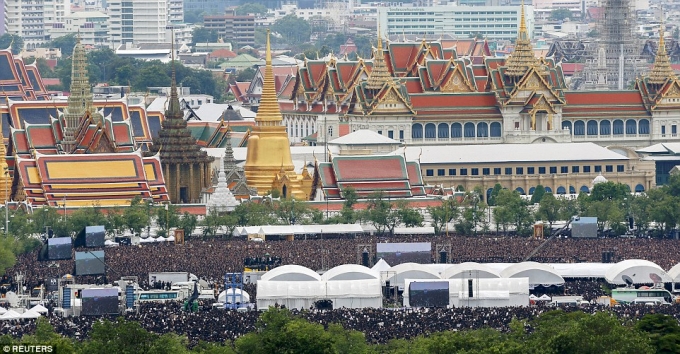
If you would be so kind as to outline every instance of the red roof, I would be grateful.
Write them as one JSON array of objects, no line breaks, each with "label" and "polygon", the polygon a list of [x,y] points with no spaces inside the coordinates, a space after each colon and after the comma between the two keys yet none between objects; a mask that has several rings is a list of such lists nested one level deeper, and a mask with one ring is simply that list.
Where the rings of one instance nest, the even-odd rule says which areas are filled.
[{"label": "red roof", "polygon": [[233,58],[237,56],[237,54],[232,51],[225,49],[218,49],[210,53],[210,57],[215,58]]}]

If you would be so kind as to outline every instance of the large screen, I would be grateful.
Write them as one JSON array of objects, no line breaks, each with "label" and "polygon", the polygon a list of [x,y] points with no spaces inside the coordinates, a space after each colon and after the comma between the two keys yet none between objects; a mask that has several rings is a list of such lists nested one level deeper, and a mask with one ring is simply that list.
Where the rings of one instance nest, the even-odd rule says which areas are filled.
[{"label": "large screen", "polygon": [[409,285],[409,303],[411,307],[447,307],[449,304],[449,281],[443,282],[411,282]]},{"label": "large screen", "polygon": [[72,241],[70,237],[61,237],[59,238],[52,238],[48,239],[48,259],[51,260],[72,259]]},{"label": "large screen", "polygon": [[422,243],[377,243],[376,246],[377,259],[383,258],[391,267],[399,264],[412,262],[413,263],[428,264],[432,263],[431,247],[431,243],[427,242]]},{"label": "large screen", "polygon": [[101,289],[84,289],[81,291],[82,305],[81,315],[96,315],[117,314],[119,310],[118,289],[114,288],[107,288]]},{"label": "large screen", "polygon": [[85,239],[86,247],[104,247],[105,243],[105,230],[104,226],[89,226],[85,228]]},{"label": "large screen", "polygon": [[86,275],[97,275],[105,273],[105,256],[104,251],[91,251],[87,252],[75,252],[75,274],[79,276]]}]

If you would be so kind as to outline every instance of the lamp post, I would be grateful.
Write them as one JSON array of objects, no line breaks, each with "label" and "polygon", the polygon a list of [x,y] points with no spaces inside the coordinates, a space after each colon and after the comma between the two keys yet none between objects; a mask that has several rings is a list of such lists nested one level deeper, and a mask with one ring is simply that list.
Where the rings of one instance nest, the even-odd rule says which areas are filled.
[{"label": "lamp post", "polygon": [[151,218],[150,214],[153,204],[153,200],[152,198],[148,198],[147,203],[147,215],[148,219],[147,224],[147,237],[150,237],[150,226]]},{"label": "lamp post", "polygon": [[8,167],[6,166],[4,167],[5,183],[5,236],[9,235],[8,234],[9,215],[8,210],[8,204],[9,200],[8,187],[9,174]]}]

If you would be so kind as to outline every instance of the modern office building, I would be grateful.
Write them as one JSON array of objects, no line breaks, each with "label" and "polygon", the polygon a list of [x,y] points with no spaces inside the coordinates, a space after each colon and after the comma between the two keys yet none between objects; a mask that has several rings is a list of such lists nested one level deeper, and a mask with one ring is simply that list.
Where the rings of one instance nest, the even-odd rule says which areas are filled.
[{"label": "modern office building", "polygon": [[69,0],[44,0],[44,16],[43,14],[45,27],[47,31],[56,23],[63,23],[65,19],[71,12],[70,3],[72,2]]},{"label": "modern office building", "polygon": [[20,36],[24,39],[24,49],[32,49],[41,46],[49,40],[45,30],[44,15],[44,0],[35,0],[31,1],[17,0],[5,0],[4,8],[6,8],[5,17],[7,33]]},{"label": "modern office building", "polygon": [[[433,6],[429,7],[378,7],[378,24],[381,29],[381,35],[388,38],[395,35],[411,35],[435,37],[446,34],[463,39],[475,36],[481,36],[488,39],[499,40],[514,40],[518,34],[521,6]],[[533,6],[525,6],[525,18],[527,30],[531,38],[534,26]]]},{"label": "modern office building", "polygon": [[234,44],[235,48],[239,48],[247,45],[250,46],[254,46],[255,44],[254,36],[255,32],[255,16],[238,16],[231,14],[226,15],[204,16],[204,26],[205,28],[217,30],[219,37],[225,42],[230,42]]},{"label": "modern office building", "polygon": [[64,18],[64,22],[53,24],[49,30],[50,39],[55,39],[65,35],[79,33],[82,45],[89,45],[97,47],[110,46],[109,27],[109,16],[101,12],[95,11],[83,11],[72,13]]},{"label": "modern office building", "polygon": [[130,1],[112,0],[108,2],[108,14],[110,17],[110,30],[112,47],[116,48],[122,44],[131,43],[159,43],[165,41],[168,11],[167,8],[167,0],[140,0]]}]

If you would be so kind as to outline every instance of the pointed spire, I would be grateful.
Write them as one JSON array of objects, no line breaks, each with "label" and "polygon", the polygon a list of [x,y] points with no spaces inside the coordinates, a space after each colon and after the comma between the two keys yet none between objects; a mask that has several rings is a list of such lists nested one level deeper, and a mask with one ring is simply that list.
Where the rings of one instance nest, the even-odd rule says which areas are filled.
[{"label": "pointed spire", "polygon": [[659,32],[659,43],[652,71],[649,76],[648,82],[651,84],[661,84],[665,83],[667,79],[675,80],[677,77],[670,64],[665,43],[665,23],[663,17],[663,10]]},{"label": "pointed spire", "polygon": [[531,67],[535,65],[537,61],[534,55],[533,49],[527,28],[524,7],[524,1],[522,0],[521,9],[520,21],[518,35],[513,52],[507,60],[505,64],[507,68],[505,75],[516,78],[522,77],[527,71]]},{"label": "pointed spire", "polygon": [[171,38],[171,87],[170,100],[166,114],[165,113],[166,118],[179,118],[183,119],[183,113],[181,112],[177,89],[176,76],[175,60],[174,39],[174,31],[172,31]]},{"label": "pointed spire", "polygon": [[374,54],[373,59],[373,66],[366,83],[366,88],[373,90],[378,90],[382,88],[386,82],[391,80],[392,78],[391,74],[390,74],[384,61],[384,54],[382,45],[382,41],[380,28],[380,24],[378,22],[378,33],[377,48]]},{"label": "pointed spire", "polygon": [[[255,120],[259,125],[281,125],[282,117],[278,101],[272,65],[272,60],[270,40],[270,31],[268,28],[267,33],[266,42],[265,69],[261,99],[257,114]],[[261,124],[266,122],[268,124]]]},{"label": "pointed spire", "polygon": [[236,161],[234,155],[234,153],[231,141],[231,131],[230,127],[227,127],[226,138],[226,145],[224,159],[226,166],[227,169],[231,171],[232,170],[236,168]]}]

